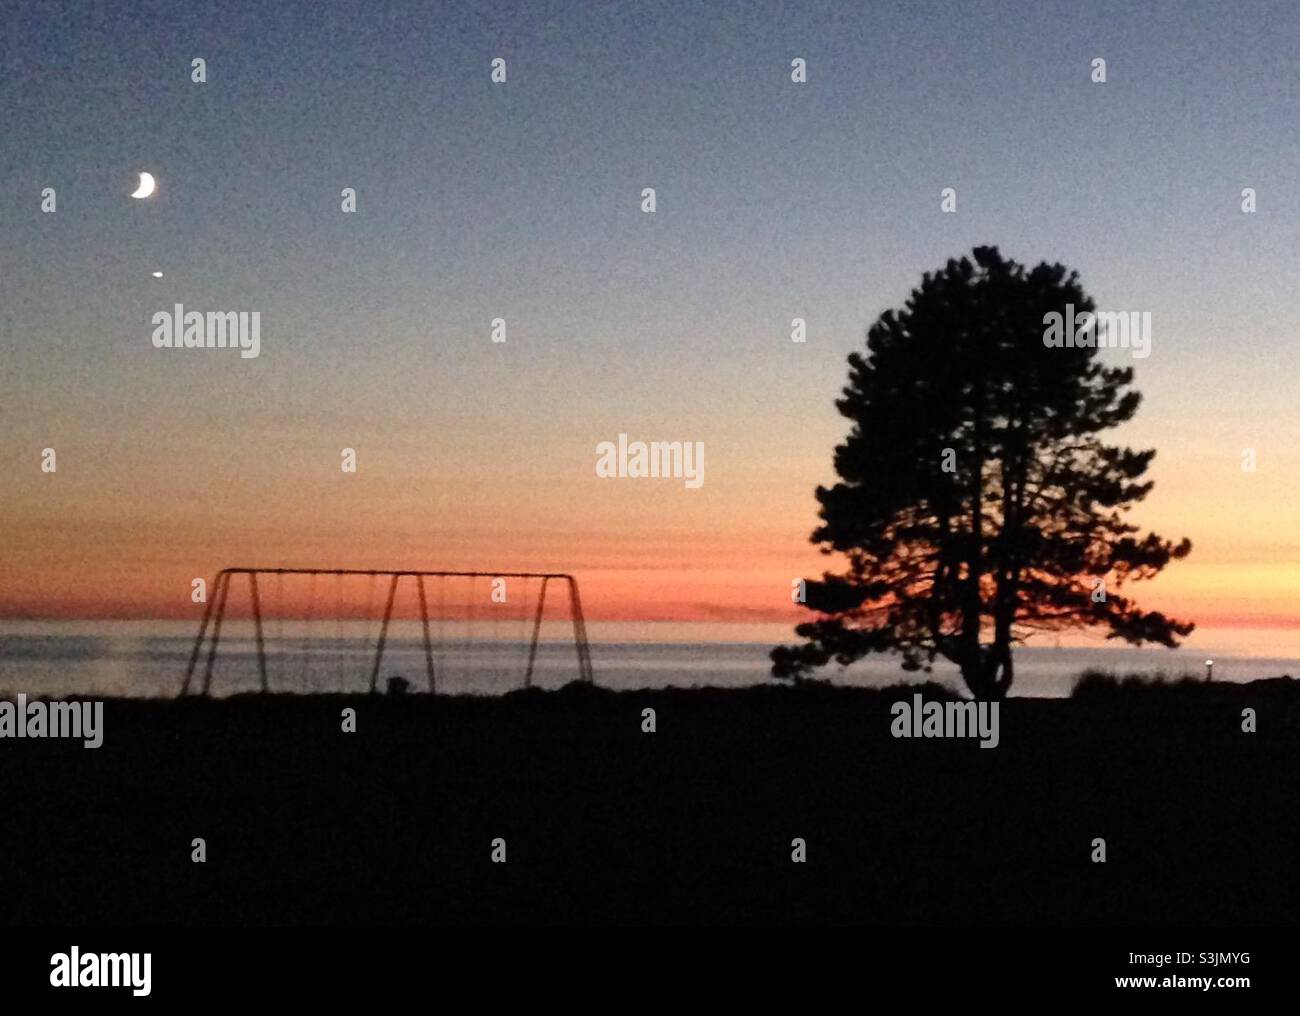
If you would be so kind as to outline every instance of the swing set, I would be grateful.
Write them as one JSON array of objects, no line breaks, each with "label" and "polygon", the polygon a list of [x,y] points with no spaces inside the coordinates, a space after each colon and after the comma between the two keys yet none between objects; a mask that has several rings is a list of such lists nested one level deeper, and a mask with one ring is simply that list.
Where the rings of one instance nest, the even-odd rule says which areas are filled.
[{"label": "swing set", "polygon": [[[578,681],[593,683],[592,663],[577,582],[571,574],[359,569],[234,567],[218,572],[193,646],[180,695],[190,695],[206,642],[201,684],[194,694],[209,695],[223,626],[231,607],[230,588],[235,577],[247,577],[248,610],[252,623],[260,692],[270,692],[271,671],[268,667],[268,613],[275,625],[269,637],[276,648],[272,655],[277,686],[283,688],[292,666],[289,658],[296,639],[285,632],[285,620],[299,621],[302,633],[296,682],[308,688],[314,633],[331,619],[317,612],[318,579],[334,577],[334,669],[341,685],[346,674],[349,639],[344,636],[344,616],[359,606],[359,596],[345,604],[344,583],[366,579],[364,656],[369,662],[369,692],[376,693],[400,584],[412,579],[417,596],[421,647],[429,694],[437,694],[439,679],[459,662],[461,679],[470,678],[476,654],[491,656],[494,678],[517,674],[512,654],[502,647],[512,644],[499,636],[503,615],[512,616],[522,628],[515,644],[526,647],[526,662],[522,667],[523,687],[533,686],[548,586],[554,582],[568,588],[568,620],[572,629]],[[475,582],[486,578],[491,583],[492,639],[475,641],[474,628],[478,595]],[[386,600],[371,661],[370,654],[375,587],[379,579],[387,579]],[[285,592],[286,580],[300,582],[306,577],[305,611],[294,619]],[[515,603],[523,602],[524,610],[513,613],[496,609],[506,603],[509,582],[523,582],[523,597],[516,592]],[[447,601],[448,584],[468,585],[468,593],[457,603]],[[450,639],[446,630],[458,618],[464,625],[464,641]],[[540,584],[529,636],[530,584],[539,580]],[[427,584],[437,583],[437,610],[431,621]],[[263,600],[269,591],[274,597],[274,608],[267,611]],[[273,577],[274,589],[267,591],[265,582]]]}]

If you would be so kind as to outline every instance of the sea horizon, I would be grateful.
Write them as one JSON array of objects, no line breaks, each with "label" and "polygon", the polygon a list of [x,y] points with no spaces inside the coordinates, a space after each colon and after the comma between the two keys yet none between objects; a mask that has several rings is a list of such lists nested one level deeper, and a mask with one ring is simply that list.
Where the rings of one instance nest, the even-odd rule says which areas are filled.
[{"label": "sea horizon", "polygon": [[[168,697],[180,694],[198,625],[178,620],[9,620],[0,621],[0,695]],[[770,648],[794,636],[788,626],[773,623],[667,622],[592,622],[588,626],[596,685],[614,690],[708,687],[732,688],[784,683],[770,675]],[[1236,683],[1300,674],[1300,629],[1205,629],[1176,650],[1109,646],[1082,636],[1040,641],[1017,649],[1012,697],[1066,698],[1086,670],[1174,679],[1187,675],[1204,679],[1207,659],[1214,659],[1213,680]],[[529,639],[520,624],[480,625],[478,631],[458,620],[431,621],[431,651],[439,694],[502,694],[525,687],[557,688],[579,677],[571,627],[558,621],[543,622],[532,680],[525,681]],[[365,692],[368,688],[377,644],[378,624],[355,620],[268,622],[265,653],[269,691],[285,693]],[[218,696],[259,690],[256,632],[250,620],[227,621],[214,662],[211,693]],[[864,688],[933,681],[964,693],[957,667],[937,659],[932,673],[904,671],[897,656],[882,654],[842,668],[830,666],[819,676],[834,684]],[[414,691],[427,691],[427,673],[420,622],[402,618],[389,625],[379,676],[381,687],[392,677],[406,678]],[[195,691],[203,677],[209,645],[205,640],[196,668]]]}]

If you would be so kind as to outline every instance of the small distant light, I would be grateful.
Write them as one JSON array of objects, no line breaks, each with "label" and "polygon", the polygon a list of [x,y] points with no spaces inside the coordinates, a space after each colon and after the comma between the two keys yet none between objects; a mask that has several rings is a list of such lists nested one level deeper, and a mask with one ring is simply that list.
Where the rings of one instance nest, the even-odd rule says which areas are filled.
[{"label": "small distant light", "polygon": [[1206,666],[1212,666],[1214,661],[1210,659],[1205,660]]},{"label": "small distant light", "polygon": [[163,277],[163,273],[160,271],[155,271],[151,273],[153,278],[159,279]]}]

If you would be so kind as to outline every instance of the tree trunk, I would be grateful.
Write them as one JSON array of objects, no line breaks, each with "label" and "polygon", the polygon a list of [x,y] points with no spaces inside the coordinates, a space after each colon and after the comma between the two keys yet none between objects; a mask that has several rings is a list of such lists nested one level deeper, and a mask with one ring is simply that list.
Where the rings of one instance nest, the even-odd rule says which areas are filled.
[{"label": "tree trunk", "polygon": [[1013,680],[1013,667],[1010,643],[999,641],[992,646],[979,646],[975,657],[967,656],[961,662],[961,673],[964,681],[974,698],[978,700],[998,701],[1006,697]]}]

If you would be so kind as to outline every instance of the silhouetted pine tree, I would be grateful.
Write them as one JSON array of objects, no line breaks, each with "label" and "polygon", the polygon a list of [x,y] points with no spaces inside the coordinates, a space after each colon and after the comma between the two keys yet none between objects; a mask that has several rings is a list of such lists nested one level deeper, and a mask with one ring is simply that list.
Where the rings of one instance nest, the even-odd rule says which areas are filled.
[{"label": "silhouetted pine tree", "polygon": [[923,279],[901,310],[885,312],[868,331],[867,355],[851,354],[849,380],[836,407],[853,423],[848,438],[835,449],[834,465],[841,482],[816,489],[822,523],[811,536],[824,552],[848,555],[848,570],[807,583],[807,607],[823,615],[795,629],[806,643],[772,650],[775,675],[798,678],[832,660],[845,665],[873,651],[899,650],[907,670],[928,669],[938,655],[957,664],[970,691],[978,698],[1001,698],[1013,682],[1012,647],[1033,631],[1100,625],[1110,638],[1175,646],[1194,626],[1140,609],[1120,592],[1127,581],[1148,578],[1191,549],[1188,539],[1175,545],[1126,522],[1126,512],[1153,487],[1142,479],[1155,453],[1107,445],[1099,435],[1132,417],[1140,402],[1129,368],[1106,367],[1096,347],[1047,347],[1045,314],[1096,310],[1072,271],[1043,263],[1029,270],[984,246]]}]

